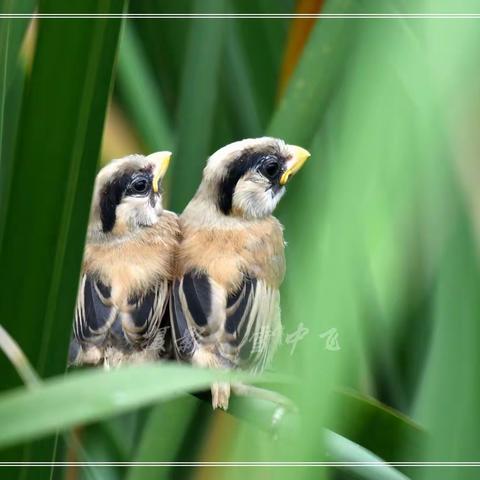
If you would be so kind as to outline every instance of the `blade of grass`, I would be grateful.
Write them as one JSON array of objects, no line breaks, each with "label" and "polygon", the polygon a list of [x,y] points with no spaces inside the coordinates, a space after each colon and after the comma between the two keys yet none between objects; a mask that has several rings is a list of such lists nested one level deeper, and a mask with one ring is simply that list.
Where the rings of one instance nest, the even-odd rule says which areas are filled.
[{"label": "blade of grass", "polygon": [[[290,19],[251,19],[234,19],[239,36],[239,41],[247,54],[248,72],[251,78],[255,96],[255,103],[262,127],[266,128],[275,107],[278,78],[281,66],[283,51],[287,36]],[[238,13],[266,14],[273,12],[278,13],[293,13],[295,2],[290,0],[280,2],[268,0],[233,0],[232,4]]]},{"label": "blade of grass", "polygon": [[[178,134],[175,152],[176,163],[172,179],[172,205],[175,211],[181,211],[193,195],[199,183],[204,164],[209,152],[212,132],[215,127],[213,123],[217,90],[220,78],[222,51],[228,22],[215,20],[197,19],[192,26],[189,35],[185,63],[182,75],[182,87],[177,115],[178,121]],[[224,0],[196,0],[194,12],[210,12],[221,11],[225,6]]]},{"label": "blade of grass", "polygon": [[[421,460],[430,461],[440,458],[444,461],[476,461],[479,457],[478,447],[480,440],[478,425],[478,403],[480,399],[480,391],[477,384],[479,359],[478,347],[480,304],[478,297],[478,286],[480,279],[477,258],[467,224],[462,221],[458,226],[449,244],[440,273],[438,289],[436,293],[436,307],[434,313],[436,327],[433,336],[425,373],[425,380],[421,386],[417,402],[415,415],[430,431]],[[418,478],[449,478],[462,476],[461,467],[436,475],[432,472],[425,472]]]},{"label": "blade of grass", "polygon": [[117,82],[119,90],[131,116],[149,152],[161,150],[172,150],[174,142],[169,119],[161,94],[155,81],[151,67],[146,58],[134,27],[131,22],[126,22],[122,36],[119,49],[118,74]]},{"label": "blade of grass", "polygon": [[355,475],[355,478],[367,480],[408,480],[408,477],[403,474],[366,449],[360,446],[346,438],[328,430],[325,435],[325,444],[328,454],[332,461],[341,462],[362,462],[375,463],[375,466],[354,466],[343,467],[340,469]]},{"label": "blade of grass", "polygon": [[[371,452],[386,461],[414,461],[420,458],[419,453],[427,437],[426,432],[410,418],[370,397],[365,396],[350,389],[342,389],[333,393],[330,402],[335,405],[334,412],[325,424],[328,429],[346,438]],[[234,397],[227,413],[247,422],[253,426],[275,437],[279,441],[292,439],[292,434],[299,426],[299,413],[284,411],[279,418],[278,405],[265,400]],[[409,451],[405,452],[403,448],[405,444],[409,444]],[[335,459],[339,458],[338,452],[332,455]]]},{"label": "blade of grass", "polygon": [[[11,200],[6,222],[8,235],[4,237],[0,259],[1,281],[1,316],[7,329],[20,345],[42,376],[59,373],[64,370],[78,275],[91,196],[120,23],[102,19],[93,21],[76,19],[67,21],[45,20],[40,22],[37,46],[32,73],[25,95],[14,167],[12,174]],[[102,11],[117,13],[122,11],[123,2],[105,0],[101,2],[69,2],[68,11]],[[44,0],[40,5],[41,12],[50,13],[64,8],[54,0]],[[17,381],[5,375],[2,387],[16,385]],[[53,75],[58,64],[62,65],[62,75]],[[26,188],[27,194],[19,195]]]},{"label": "blade of grass", "polygon": [[[23,352],[15,341],[0,324],[0,348],[10,361],[27,388],[33,389],[39,386],[43,382],[33,368]],[[69,436],[68,433],[65,437],[65,443],[69,448],[73,449],[81,455],[83,461],[93,461],[94,459],[89,457],[86,453],[85,449],[78,443],[76,436]],[[116,439],[109,436],[110,443],[109,447],[117,448],[117,444]],[[95,477],[88,467],[84,471],[88,478]],[[126,461],[126,458],[121,458],[122,461]],[[100,442],[103,447],[105,443]],[[15,476],[12,472],[11,478]],[[6,457],[7,461],[11,460]],[[57,457],[62,459],[62,456]]]},{"label": "blade of grass", "polygon": [[226,66],[225,73],[222,77],[223,89],[228,99],[230,113],[229,116],[234,124],[236,134],[236,138],[245,138],[261,136],[266,125],[262,125],[255,96],[254,85],[248,68],[247,53],[244,49],[239,37],[238,27],[236,22],[232,22],[227,34],[227,39],[224,57]]},{"label": "blade of grass", "polygon": [[[426,352],[425,367],[418,390],[414,412],[416,419],[424,424],[430,433],[421,460],[474,461],[480,459],[478,426],[479,420],[478,406],[480,395],[478,386],[479,368],[479,352],[478,347],[480,304],[478,294],[480,275],[479,261],[478,202],[471,194],[478,191],[478,161],[480,146],[478,142],[479,114],[478,64],[475,59],[478,55],[479,33],[476,23],[469,21],[465,23],[431,22],[425,24],[422,38],[427,38],[427,54],[432,66],[433,88],[439,99],[438,115],[441,119],[443,129],[438,141],[443,151],[426,165],[423,174],[430,182],[424,194],[423,231],[428,247],[429,266],[435,278],[431,317],[433,326]],[[443,479],[469,477],[464,469],[457,467],[436,472],[430,469],[416,472],[415,479]],[[478,14],[478,4],[466,1],[450,2],[442,2],[442,11],[467,11]],[[429,2],[429,11],[439,11],[434,2]]]},{"label": "blade of grass", "polygon": [[39,382],[39,378],[23,351],[21,350],[16,342],[0,324],[0,348],[14,367],[18,375],[27,386],[34,386]]},{"label": "blade of grass", "polygon": [[67,376],[57,377],[46,381],[33,390],[20,388],[3,393],[0,397],[0,418],[2,418],[2,428],[0,432],[0,448],[28,439],[36,438],[80,424],[104,418],[161,400],[172,399],[184,393],[207,388],[214,380],[247,379],[247,375],[229,375],[224,372],[193,368],[188,366],[173,364],[158,364],[151,365],[131,366],[113,371],[94,370],[75,372]]},{"label": "blade of grass", "polygon": [[[160,21],[156,19],[142,18],[141,20],[133,21],[142,45],[142,49],[150,64],[157,84],[163,95],[167,111],[172,114],[177,110],[180,95],[182,71],[185,63],[185,57],[190,29],[195,20],[186,18],[182,19],[164,19]],[[192,14],[193,0],[177,0],[173,1],[157,0],[144,0],[140,2],[130,2],[130,11],[144,14],[157,13],[168,14],[179,13]]]},{"label": "blade of grass", "polygon": [[[280,80],[278,91],[280,98],[285,89],[302,53],[310,33],[317,19],[313,18],[294,18],[291,23],[289,30],[287,43],[281,69]],[[324,0],[298,0],[295,13],[302,14],[318,14],[322,8]]]},{"label": "blade of grass", "polygon": [[[0,21],[0,245],[3,232],[3,228],[6,214],[13,156],[14,143],[16,136],[24,78],[19,59],[19,54],[22,41],[29,23],[29,19],[15,19],[5,18]],[[13,13],[32,13],[34,6],[33,0],[23,0],[19,1],[7,0],[0,5],[0,13],[4,14]]]},{"label": "blade of grass", "polygon": [[[9,89],[13,81],[15,69],[15,65],[19,62],[19,54],[24,35],[30,21],[28,18],[2,18],[0,25],[0,57],[1,73],[0,82],[2,97]],[[0,12],[2,15],[15,14],[28,14],[33,12],[35,3],[34,0],[4,0],[0,6]]]},{"label": "blade of grass", "polygon": [[[163,403],[154,407],[149,416],[140,442],[133,461],[139,462],[178,461],[179,454],[189,428],[196,418],[198,400],[191,396],[187,396]],[[158,473],[155,469],[149,470],[130,468],[126,480],[145,480],[158,478]],[[165,475],[166,479],[174,476],[172,467],[171,475]],[[192,461],[192,455],[188,460]]]},{"label": "blade of grass", "polygon": [[[335,406],[335,414],[328,418],[326,426],[331,430],[367,449],[376,455],[389,462],[400,461],[420,461],[420,451],[427,437],[427,432],[407,416],[379,402],[373,398],[361,394],[350,389],[337,390],[333,395],[331,401]],[[409,445],[408,452],[405,451],[405,445]]]},{"label": "blade of grass", "polygon": [[[268,130],[269,134],[283,138],[289,142],[309,146],[313,136],[317,129],[321,118],[325,113],[328,103],[335,88],[339,83],[350,52],[351,41],[354,36],[356,24],[344,20],[330,21],[321,19],[316,22],[315,27],[310,36],[298,66],[295,71],[284,96],[270,123]],[[324,9],[325,13],[333,12],[337,13],[348,12],[354,12],[356,7],[355,2],[348,0],[333,0],[326,3]]]},{"label": "blade of grass", "polygon": [[[7,330],[18,343],[42,377],[64,372],[80,263],[91,195],[120,24],[120,20],[67,20],[45,19],[40,21],[32,73],[25,90],[14,162],[12,170],[4,235],[2,239],[0,258],[0,315]],[[108,13],[121,13],[124,3],[120,1],[72,1],[67,4],[53,0],[40,2],[39,11],[43,13],[101,11]],[[23,454],[11,451],[8,458],[28,460],[51,460],[53,442],[45,441],[26,447]],[[18,379],[2,359],[0,363],[2,374],[2,390],[18,384]],[[40,476],[40,471],[23,470],[28,477]]]}]

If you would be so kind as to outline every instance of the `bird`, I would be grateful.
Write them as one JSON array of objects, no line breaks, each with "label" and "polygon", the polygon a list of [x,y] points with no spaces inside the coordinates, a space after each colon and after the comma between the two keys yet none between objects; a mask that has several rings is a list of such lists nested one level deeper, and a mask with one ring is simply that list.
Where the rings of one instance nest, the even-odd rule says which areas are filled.
[{"label": "bird", "polygon": [[[254,374],[262,372],[268,365],[282,337],[279,288],[285,275],[285,245],[282,225],[272,214],[286,190],[286,184],[298,172],[310,155],[304,148],[286,144],[284,140],[268,137],[241,140],[222,147],[208,158],[199,188],[178,219],[182,238],[178,246],[175,277],[172,287],[170,307],[171,311],[172,341],[176,358],[201,367],[246,370]],[[231,393],[244,394],[246,386],[221,381],[211,385],[212,407],[227,410]]]},{"label": "bird", "polygon": [[69,365],[102,365],[108,369],[126,363],[137,363],[156,360],[168,354],[168,312],[167,307],[175,265],[175,254],[180,234],[177,215],[164,209],[162,203],[162,181],[170,162],[171,152],[161,151],[146,156],[134,154],[112,161],[100,170],[96,178],[94,189],[73,323],[73,332],[69,350]]}]

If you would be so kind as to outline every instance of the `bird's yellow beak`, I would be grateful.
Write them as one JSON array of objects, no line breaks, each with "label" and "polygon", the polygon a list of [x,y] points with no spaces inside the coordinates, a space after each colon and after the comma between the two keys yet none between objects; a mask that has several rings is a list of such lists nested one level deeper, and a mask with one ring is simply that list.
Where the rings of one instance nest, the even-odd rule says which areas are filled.
[{"label": "bird's yellow beak", "polygon": [[287,168],[283,174],[280,179],[280,185],[284,185],[288,182],[290,178],[298,172],[306,161],[311,155],[307,150],[301,147],[293,145],[287,145],[291,153],[291,159],[286,162]]},{"label": "bird's yellow beak", "polygon": [[156,152],[148,156],[147,158],[153,160],[157,166],[152,183],[153,192],[158,193],[159,189],[159,182],[163,177],[167,171],[172,153],[168,151],[163,151],[159,152]]}]

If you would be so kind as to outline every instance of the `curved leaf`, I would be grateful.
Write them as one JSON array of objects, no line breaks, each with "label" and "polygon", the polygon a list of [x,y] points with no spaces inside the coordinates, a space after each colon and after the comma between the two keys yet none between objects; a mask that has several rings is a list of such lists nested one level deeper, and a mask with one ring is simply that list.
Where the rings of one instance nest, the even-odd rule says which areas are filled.
[{"label": "curved leaf", "polygon": [[14,444],[27,439],[32,439],[80,424],[101,419],[161,400],[171,399],[184,393],[208,387],[213,380],[232,378],[223,372],[204,369],[197,369],[187,366],[173,364],[167,365],[159,363],[151,365],[131,366],[107,372],[99,369],[75,372],[67,376],[48,380],[35,389],[22,388],[7,392],[0,396],[0,448]]}]

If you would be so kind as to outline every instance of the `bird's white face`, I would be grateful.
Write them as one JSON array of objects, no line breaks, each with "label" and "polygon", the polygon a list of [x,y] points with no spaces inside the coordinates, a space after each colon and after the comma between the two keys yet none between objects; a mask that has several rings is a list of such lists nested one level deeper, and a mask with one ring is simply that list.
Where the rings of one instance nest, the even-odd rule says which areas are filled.
[{"label": "bird's white face", "polygon": [[[145,192],[126,192],[116,209],[116,221],[120,225],[127,225],[130,231],[143,227],[150,226],[156,223],[163,210],[161,189],[155,194],[149,186]],[[142,188],[143,182],[137,180],[137,184]],[[151,179],[147,178],[144,182],[151,183]],[[129,187],[132,189],[135,182]]]},{"label": "bird's white face", "polygon": [[285,186],[291,176],[297,172],[309,156],[308,152],[302,148],[286,144],[281,140],[268,137],[253,139],[248,139],[233,143],[222,148],[211,156],[204,171],[204,181],[205,187],[220,211],[225,215],[233,217],[241,217],[245,219],[257,219],[266,217],[272,214],[286,190]]},{"label": "bird's white face", "polygon": [[97,176],[92,209],[90,229],[95,235],[120,236],[134,232],[140,228],[148,227],[155,224],[163,210],[161,181],[167,169],[170,156],[170,152],[158,152],[147,157],[135,155],[115,160],[101,170]]},{"label": "bird's white face", "polygon": [[237,182],[232,199],[232,212],[243,217],[248,219],[263,218],[272,214],[280,200],[286,191],[285,187],[273,184],[269,178],[259,171],[249,171]]}]

